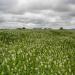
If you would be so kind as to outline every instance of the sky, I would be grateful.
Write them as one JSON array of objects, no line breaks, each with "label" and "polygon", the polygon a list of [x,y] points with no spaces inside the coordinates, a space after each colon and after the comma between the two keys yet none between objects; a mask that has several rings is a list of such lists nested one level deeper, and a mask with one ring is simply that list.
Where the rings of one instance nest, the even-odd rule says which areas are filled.
[{"label": "sky", "polygon": [[62,27],[66,29],[71,29],[75,28],[75,0],[0,0],[0,29],[2,28],[6,29],[4,28],[18,28],[22,27],[31,28],[52,28],[57,29],[61,27]]}]

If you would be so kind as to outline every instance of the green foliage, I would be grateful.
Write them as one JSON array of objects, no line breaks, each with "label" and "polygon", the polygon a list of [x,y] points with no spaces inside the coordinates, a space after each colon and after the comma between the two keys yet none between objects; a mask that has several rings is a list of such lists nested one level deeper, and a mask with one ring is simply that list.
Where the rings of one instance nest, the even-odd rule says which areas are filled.
[{"label": "green foliage", "polygon": [[60,27],[60,30],[63,30],[63,27]]},{"label": "green foliage", "polygon": [[49,29],[44,30],[38,29],[40,30],[36,29],[38,30],[33,29],[35,30],[0,30],[0,75],[75,75],[75,31],[61,30],[63,31],[59,30],[49,30]]}]

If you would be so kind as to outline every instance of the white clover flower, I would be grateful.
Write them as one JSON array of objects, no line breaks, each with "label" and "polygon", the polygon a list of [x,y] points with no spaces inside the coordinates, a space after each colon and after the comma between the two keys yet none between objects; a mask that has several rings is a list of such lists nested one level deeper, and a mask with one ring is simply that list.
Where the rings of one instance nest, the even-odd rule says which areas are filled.
[{"label": "white clover flower", "polygon": [[39,61],[38,57],[36,57],[36,61]]},{"label": "white clover flower", "polygon": [[38,68],[35,68],[35,70],[38,70]]},{"label": "white clover flower", "polygon": [[44,65],[42,61],[40,63],[42,67]]},{"label": "white clover flower", "polygon": [[69,72],[71,72],[71,68],[69,68]]},{"label": "white clover flower", "polygon": [[45,68],[47,68],[47,65],[44,65]]}]

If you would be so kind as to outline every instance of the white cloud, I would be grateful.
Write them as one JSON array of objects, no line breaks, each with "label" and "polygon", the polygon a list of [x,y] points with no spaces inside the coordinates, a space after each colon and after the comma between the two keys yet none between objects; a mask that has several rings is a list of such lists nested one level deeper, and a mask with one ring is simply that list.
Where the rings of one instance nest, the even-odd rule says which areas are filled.
[{"label": "white cloud", "polygon": [[[71,27],[73,23],[74,24],[75,19],[72,18],[75,17],[75,1],[73,0],[0,0],[0,27],[6,27],[7,24],[8,29],[10,27],[17,27],[24,26],[28,28],[29,27],[52,27],[56,28],[61,27],[59,26],[65,27],[67,26],[68,28],[68,24],[71,24]],[[4,25],[5,23],[6,25]]]}]

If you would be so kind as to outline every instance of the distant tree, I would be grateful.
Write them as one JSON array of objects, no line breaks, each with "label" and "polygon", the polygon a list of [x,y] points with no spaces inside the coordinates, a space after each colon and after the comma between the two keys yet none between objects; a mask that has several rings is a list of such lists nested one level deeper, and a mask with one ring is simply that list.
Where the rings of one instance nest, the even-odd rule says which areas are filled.
[{"label": "distant tree", "polygon": [[26,29],[24,26],[22,29]]},{"label": "distant tree", "polygon": [[60,27],[60,30],[63,30],[63,27]]},{"label": "distant tree", "polygon": [[47,30],[49,28],[44,28],[44,30]]},{"label": "distant tree", "polygon": [[19,30],[25,29],[27,28],[23,27],[21,28],[16,28]]}]

